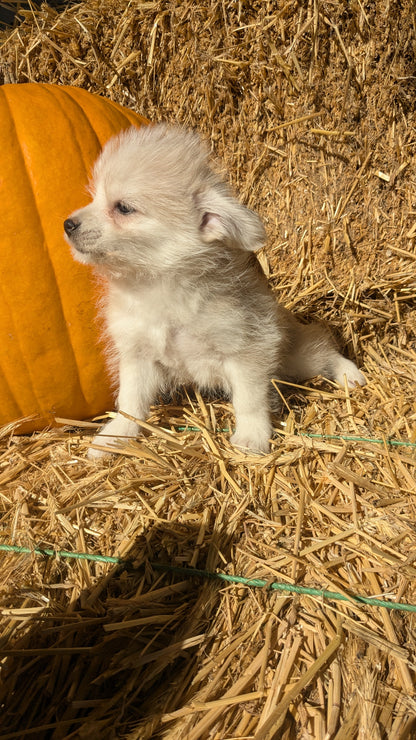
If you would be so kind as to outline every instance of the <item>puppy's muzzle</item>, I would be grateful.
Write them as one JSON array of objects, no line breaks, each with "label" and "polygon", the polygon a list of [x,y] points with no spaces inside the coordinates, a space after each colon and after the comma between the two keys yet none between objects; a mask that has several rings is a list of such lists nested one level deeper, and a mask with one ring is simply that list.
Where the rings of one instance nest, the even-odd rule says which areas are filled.
[{"label": "puppy's muzzle", "polygon": [[77,220],[72,218],[69,218],[64,221],[64,229],[66,234],[69,238],[73,236],[74,232],[79,228],[81,222]]}]

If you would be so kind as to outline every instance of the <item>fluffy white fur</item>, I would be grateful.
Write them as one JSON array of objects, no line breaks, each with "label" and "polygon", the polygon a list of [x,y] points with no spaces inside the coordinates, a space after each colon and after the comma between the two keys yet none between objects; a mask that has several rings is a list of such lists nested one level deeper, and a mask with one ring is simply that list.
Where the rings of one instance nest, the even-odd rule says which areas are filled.
[{"label": "fluffy white fur", "polygon": [[[365,378],[353,362],[341,356],[328,332],[318,325],[302,325],[275,300],[253,254],[266,240],[260,217],[239,203],[209,165],[207,152],[194,132],[161,124],[153,127],[133,128],[108,142],[96,163],[93,174],[92,203],[72,214],[65,222],[66,237],[77,261],[96,266],[108,278],[107,323],[118,361],[119,375],[118,409],[138,419],[145,419],[159,391],[181,384],[193,384],[201,389],[220,388],[232,398],[237,426],[231,440],[237,446],[261,452],[268,451],[271,432],[272,378],[287,378],[299,381],[321,374],[343,385],[365,384]],[[136,437],[140,426],[119,413],[101,429],[94,442],[113,445],[119,437]],[[96,458],[105,454],[91,448],[89,457]]]}]

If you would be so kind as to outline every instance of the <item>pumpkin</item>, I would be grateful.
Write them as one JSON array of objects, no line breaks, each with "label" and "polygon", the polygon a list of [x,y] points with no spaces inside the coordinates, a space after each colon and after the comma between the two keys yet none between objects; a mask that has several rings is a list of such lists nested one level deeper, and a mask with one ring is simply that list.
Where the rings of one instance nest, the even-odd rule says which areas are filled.
[{"label": "pumpkin", "polygon": [[86,189],[92,165],[104,143],[113,135],[130,126],[148,124],[144,118],[110,101],[79,88],[47,84],[5,84],[0,87],[0,192],[2,207],[0,231],[0,425],[31,415],[36,418],[17,427],[20,434],[41,429],[54,422],[55,416],[81,420],[101,414],[113,406],[111,387],[96,313],[98,283],[90,269],[75,262],[63,237],[63,220],[74,210],[86,204],[90,198]]}]

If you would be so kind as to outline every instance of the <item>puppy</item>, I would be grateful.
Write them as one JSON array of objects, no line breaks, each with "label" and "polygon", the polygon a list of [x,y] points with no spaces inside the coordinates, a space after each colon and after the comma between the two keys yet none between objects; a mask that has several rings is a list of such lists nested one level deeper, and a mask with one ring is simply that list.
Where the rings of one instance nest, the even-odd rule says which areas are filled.
[{"label": "puppy", "polygon": [[[235,413],[235,431],[230,440],[236,446],[258,452],[267,452],[271,434],[272,378],[285,378],[300,381],[321,374],[343,385],[365,385],[365,379],[354,363],[340,355],[330,335],[319,325],[301,325],[290,312],[277,304],[253,253],[265,243],[265,232],[259,217],[236,200],[225,183],[210,169],[207,152],[194,132],[162,124],[151,127],[132,128],[109,141],[95,164],[91,191],[93,199],[89,205],[73,213],[64,223],[65,234],[77,261],[96,267],[108,278],[108,294],[105,311],[108,331],[113,343],[119,371],[118,410],[144,421],[158,392],[186,383],[202,389],[221,389],[231,398]],[[136,437],[139,425],[119,413],[102,428],[94,443],[113,445],[119,437]],[[101,457],[104,453],[90,449],[90,458]]]}]

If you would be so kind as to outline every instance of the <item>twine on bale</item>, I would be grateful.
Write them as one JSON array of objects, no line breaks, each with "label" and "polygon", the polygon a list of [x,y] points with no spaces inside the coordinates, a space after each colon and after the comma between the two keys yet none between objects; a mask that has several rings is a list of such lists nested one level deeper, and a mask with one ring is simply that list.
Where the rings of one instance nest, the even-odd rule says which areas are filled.
[{"label": "twine on bale", "polygon": [[[217,572],[210,572],[202,569],[192,568],[186,568],[150,561],[149,565],[156,570],[169,572],[189,578],[194,577],[216,579],[230,583],[243,585],[249,588],[260,588],[273,591],[280,591],[302,595],[308,595],[330,600],[347,601],[351,600],[366,605],[402,611],[416,612],[416,605],[397,602],[390,602],[374,597],[366,597],[356,594],[350,594],[346,595],[331,591],[285,583],[272,582],[261,579],[248,578],[238,575],[233,575]],[[69,552],[45,548],[33,548],[4,544],[0,544],[0,551],[11,552],[18,554],[30,554],[43,555],[60,558],[67,558],[127,566],[133,566],[134,561],[128,560],[122,558],[97,554]]]}]

